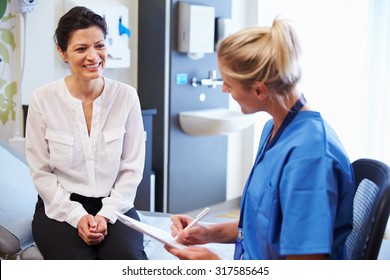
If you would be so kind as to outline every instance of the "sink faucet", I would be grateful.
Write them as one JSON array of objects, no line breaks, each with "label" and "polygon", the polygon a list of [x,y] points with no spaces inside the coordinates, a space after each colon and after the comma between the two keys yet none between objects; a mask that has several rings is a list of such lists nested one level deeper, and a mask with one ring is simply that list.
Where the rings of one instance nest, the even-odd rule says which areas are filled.
[{"label": "sink faucet", "polygon": [[210,87],[215,88],[219,85],[221,85],[223,84],[223,80],[219,79],[216,78],[216,70],[212,70],[210,71],[209,72],[209,78],[207,79],[201,79],[200,81],[195,77],[192,78],[191,83],[193,87],[197,87],[201,85],[202,86],[206,86]]}]

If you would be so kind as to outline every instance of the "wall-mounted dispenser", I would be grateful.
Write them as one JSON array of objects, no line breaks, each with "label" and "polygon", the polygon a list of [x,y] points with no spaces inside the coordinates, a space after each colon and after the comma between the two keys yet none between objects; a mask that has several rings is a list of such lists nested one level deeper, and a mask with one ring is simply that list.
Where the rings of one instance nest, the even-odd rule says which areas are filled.
[{"label": "wall-mounted dispenser", "polygon": [[189,3],[181,1],[178,4],[178,51],[181,52],[187,53],[190,58],[195,59],[199,59],[203,57],[205,53],[214,53],[215,27],[215,7]]},{"label": "wall-mounted dispenser", "polygon": [[223,39],[235,32],[235,27],[232,19],[228,18],[219,18],[218,17],[216,25],[217,24],[216,32],[217,30],[216,39],[216,46],[217,48],[217,44]]},{"label": "wall-mounted dispenser", "polygon": [[129,15],[127,7],[117,0],[112,0],[108,1],[102,0],[65,0],[65,12],[75,6],[84,6],[105,18],[108,28],[108,33],[106,39],[108,50],[108,57],[106,61],[106,68],[126,68],[130,67],[130,59],[129,38],[131,33],[128,27],[129,19]]}]

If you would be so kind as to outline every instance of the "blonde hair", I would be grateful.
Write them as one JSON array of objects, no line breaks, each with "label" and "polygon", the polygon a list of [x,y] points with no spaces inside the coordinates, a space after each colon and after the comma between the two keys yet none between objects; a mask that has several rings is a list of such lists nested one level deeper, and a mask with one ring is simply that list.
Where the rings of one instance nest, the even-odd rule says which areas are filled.
[{"label": "blonde hair", "polygon": [[301,76],[300,66],[298,62],[301,50],[297,35],[290,24],[284,20],[275,19],[271,28],[257,27],[248,28],[231,35],[221,41],[218,47],[218,56],[219,62],[224,66],[224,74],[231,79],[239,82],[244,86],[249,88],[256,82],[264,83],[280,95],[286,97],[295,87]]}]

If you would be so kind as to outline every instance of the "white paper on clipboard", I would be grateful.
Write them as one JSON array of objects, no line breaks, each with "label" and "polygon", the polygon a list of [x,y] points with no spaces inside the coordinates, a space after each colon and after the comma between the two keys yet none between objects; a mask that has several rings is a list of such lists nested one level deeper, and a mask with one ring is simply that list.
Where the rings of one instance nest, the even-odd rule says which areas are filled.
[{"label": "white paper on clipboard", "polygon": [[119,220],[126,225],[155,239],[174,248],[179,249],[183,249],[187,247],[186,245],[179,243],[167,232],[158,228],[141,222],[137,220],[133,219],[118,212],[115,212]]}]

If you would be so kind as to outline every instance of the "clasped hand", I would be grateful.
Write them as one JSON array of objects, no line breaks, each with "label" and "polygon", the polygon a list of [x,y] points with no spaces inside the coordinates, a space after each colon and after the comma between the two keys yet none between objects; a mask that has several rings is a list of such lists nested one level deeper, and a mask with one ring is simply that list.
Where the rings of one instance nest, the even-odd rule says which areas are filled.
[{"label": "clasped hand", "polygon": [[94,216],[89,214],[82,217],[79,222],[77,226],[78,233],[79,235],[87,245],[94,245],[98,244],[102,242],[107,234],[107,220],[105,217],[98,215]]}]

